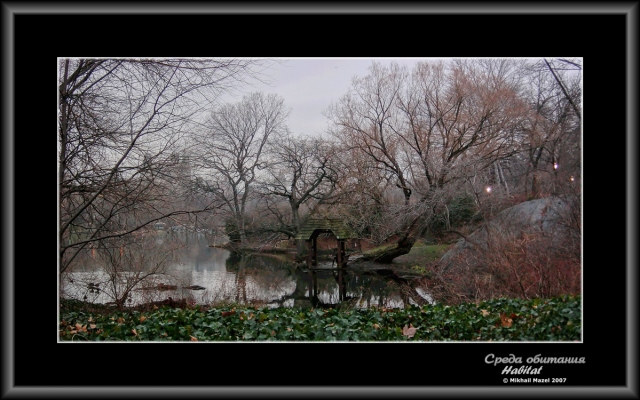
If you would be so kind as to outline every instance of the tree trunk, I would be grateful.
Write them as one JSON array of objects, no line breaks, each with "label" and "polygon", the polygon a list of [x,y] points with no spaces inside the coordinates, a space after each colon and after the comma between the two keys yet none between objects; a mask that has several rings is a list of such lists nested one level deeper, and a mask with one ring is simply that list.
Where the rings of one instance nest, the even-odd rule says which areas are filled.
[{"label": "tree trunk", "polygon": [[537,171],[534,170],[533,173],[531,187],[531,195],[532,199],[534,199],[538,198],[539,193],[538,184],[538,180]]},{"label": "tree trunk", "polygon": [[299,239],[297,239],[296,242],[296,253],[298,257],[302,257],[305,254],[306,250],[306,245],[305,240]]},{"label": "tree trunk", "polygon": [[501,165],[499,160],[497,164],[499,175],[504,184],[506,192],[507,197],[510,197],[510,194],[508,184],[505,178]]},{"label": "tree trunk", "polygon": [[412,222],[408,229],[406,230],[404,235],[395,243],[387,247],[384,247],[376,251],[368,253],[357,260],[367,261],[371,261],[379,263],[391,263],[393,259],[402,255],[408,254],[415,243],[417,239],[416,235],[419,229],[421,216],[417,216]]},{"label": "tree trunk", "polygon": [[[301,224],[299,214],[299,204],[295,202],[290,202],[292,213],[292,220],[296,235],[300,232],[301,228]],[[296,253],[298,257],[302,256],[306,250],[306,245],[304,240],[296,240]]]}]

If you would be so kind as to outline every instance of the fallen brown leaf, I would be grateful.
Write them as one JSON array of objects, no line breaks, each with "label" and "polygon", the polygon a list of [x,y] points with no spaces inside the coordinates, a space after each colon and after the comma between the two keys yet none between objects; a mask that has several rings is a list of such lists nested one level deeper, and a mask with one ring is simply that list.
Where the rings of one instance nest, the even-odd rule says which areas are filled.
[{"label": "fallen brown leaf", "polygon": [[414,325],[410,324],[410,325],[408,328],[406,324],[403,328],[403,335],[408,337],[409,338],[413,337],[415,334],[417,330],[418,329],[412,326]]},{"label": "fallen brown leaf", "polygon": [[226,312],[222,312],[221,316],[225,317],[235,314],[235,311],[231,310],[233,311]]},{"label": "fallen brown leaf", "polygon": [[510,318],[509,319],[505,313],[501,313],[500,315],[502,324],[503,327],[507,327],[508,328],[512,326],[512,322],[514,321]]},{"label": "fallen brown leaf", "polygon": [[191,338],[190,341],[198,341],[198,339],[196,337],[192,336],[189,337]]}]

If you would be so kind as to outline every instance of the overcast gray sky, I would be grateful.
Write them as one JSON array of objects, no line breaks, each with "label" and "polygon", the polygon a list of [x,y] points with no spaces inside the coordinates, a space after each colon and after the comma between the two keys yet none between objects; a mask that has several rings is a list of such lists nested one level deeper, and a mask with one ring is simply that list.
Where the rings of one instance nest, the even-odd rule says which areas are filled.
[{"label": "overcast gray sky", "polygon": [[406,65],[411,69],[419,61],[428,60],[426,58],[296,58],[284,60],[281,65],[276,65],[264,72],[271,80],[269,85],[254,83],[242,90],[245,93],[256,91],[267,93],[275,93],[283,97],[286,106],[292,110],[288,120],[289,129],[296,135],[317,135],[326,131],[327,121],[322,112],[331,104],[347,93],[350,86],[352,77],[356,75],[361,77],[368,75],[368,68],[374,60],[383,64],[387,64],[395,61],[401,65]]}]

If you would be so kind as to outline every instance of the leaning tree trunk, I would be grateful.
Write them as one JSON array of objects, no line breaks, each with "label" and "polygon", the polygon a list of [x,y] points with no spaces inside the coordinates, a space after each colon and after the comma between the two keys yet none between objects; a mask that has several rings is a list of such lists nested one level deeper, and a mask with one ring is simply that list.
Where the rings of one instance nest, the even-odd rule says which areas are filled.
[{"label": "leaning tree trunk", "polygon": [[396,243],[373,252],[367,253],[357,260],[367,261],[371,261],[379,263],[391,263],[393,259],[402,255],[408,254],[415,243],[417,239],[417,234],[420,224],[421,217],[417,216],[412,222],[403,235]]}]

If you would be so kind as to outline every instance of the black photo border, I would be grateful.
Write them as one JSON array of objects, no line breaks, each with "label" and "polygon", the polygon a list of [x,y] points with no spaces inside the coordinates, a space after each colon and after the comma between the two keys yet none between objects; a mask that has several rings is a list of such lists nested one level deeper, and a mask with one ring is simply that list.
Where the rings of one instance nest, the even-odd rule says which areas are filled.
[{"label": "black photo border", "polygon": [[[636,234],[636,203],[635,159],[637,124],[635,111],[637,106],[637,41],[638,2],[564,3],[485,3],[481,2],[413,3],[372,3],[365,6],[354,3],[217,3],[168,3],[32,2],[1,2],[2,48],[2,86],[3,213],[2,326],[10,329],[3,329],[2,353],[3,357],[1,398],[110,398],[114,397],[151,398],[262,397],[287,398],[340,396],[357,398],[452,396],[465,398],[484,397],[504,398],[545,396],[591,398],[638,398],[637,373],[637,319],[636,270],[637,260],[635,244]],[[92,14],[109,13],[134,15],[143,13],[178,14],[186,12],[248,14],[349,14],[353,13],[382,14],[406,13],[519,14],[533,13],[559,15],[564,13],[625,15],[626,19],[626,155],[626,198],[625,253],[627,302],[625,310],[627,355],[625,359],[626,386],[597,386],[597,378],[592,386],[548,386],[540,387],[498,386],[439,386],[437,375],[427,386],[411,385],[387,386],[375,379],[368,385],[331,385],[331,379],[317,385],[293,385],[275,381],[273,385],[250,385],[250,376],[237,382],[197,382],[197,386],[172,386],[169,378],[154,385],[124,386],[110,385],[106,378],[104,384],[96,385],[80,382],[75,386],[53,385],[19,385],[14,369],[16,358],[16,283],[15,268],[17,243],[15,234],[16,178],[16,124],[14,100],[16,93],[14,23],[15,16],[43,14]],[[43,70],[48,80],[53,79],[50,64],[46,61]],[[467,373],[462,359],[459,372]],[[88,50],[86,56],[101,56]],[[408,379],[417,374],[409,373]]]}]

